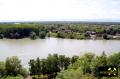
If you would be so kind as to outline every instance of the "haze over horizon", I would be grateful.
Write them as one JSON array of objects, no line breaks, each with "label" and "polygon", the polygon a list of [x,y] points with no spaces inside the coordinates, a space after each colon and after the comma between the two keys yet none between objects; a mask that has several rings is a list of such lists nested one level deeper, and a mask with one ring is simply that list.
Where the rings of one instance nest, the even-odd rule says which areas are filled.
[{"label": "haze over horizon", "polygon": [[112,22],[120,22],[120,9],[119,4],[120,6],[120,0],[0,0],[0,22],[4,22],[21,21],[95,21]]}]

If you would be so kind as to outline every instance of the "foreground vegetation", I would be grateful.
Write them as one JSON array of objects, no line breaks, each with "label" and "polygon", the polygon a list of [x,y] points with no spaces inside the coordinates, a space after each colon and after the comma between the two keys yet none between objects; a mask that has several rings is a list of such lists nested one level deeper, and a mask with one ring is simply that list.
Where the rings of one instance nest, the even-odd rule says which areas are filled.
[{"label": "foreground vegetation", "polygon": [[[92,53],[86,53],[82,56],[79,56],[67,57],[64,55],[52,54],[54,55],[49,54],[47,58],[43,59],[40,59],[39,57],[35,59],[31,59],[29,62],[29,74],[28,71],[24,68],[23,68],[18,57],[14,56],[12,57],[8,57],[5,62],[0,61],[0,79],[23,79],[29,75],[34,79],[120,79],[120,52],[116,53],[115,53],[112,55],[108,56],[103,52],[100,56],[96,56]],[[111,66],[109,65],[118,66],[118,76],[116,77],[100,77],[96,72],[96,68],[100,66]]]},{"label": "foreground vegetation", "polygon": [[10,57],[8,57],[5,62],[0,61],[0,79],[24,79],[28,74],[27,70],[26,69],[22,67],[21,62],[18,58],[19,57],[14,56],[12,57],[8,58]]},{"label": "foreground vegetation", "polygon": [[[70,64],[75,62],[78,58],[78,56],[74,56],[71,58],[67,57],[64,55],[53,54],[52,56],[50,53],[46,59],[41,59],[37,58],[35,61],[35,59],[31,59],[29,63],[30,68],[30,72],[33,77],[35,78],[39,78],[43,77],[41,78],[47,77],[45,79],[49,78],[50,79],[55,78],[57,74],[57,72],[60,72],[62,70],[66,70]],[[44,76],[41,76],[42,75]]]},{"label": "foreground vegetation", "polygon": [[[104,53],[100,56],[95,56],[94,54],[90,53],[85,54],[84,56],[80,57],[79,58],[74,64],[70,64],[67,70],[63,70],[60,72],[58,74],[56,78],[57,79],[120,79],[120,52],[118,53],[114,53],[113,55],[109,56],[108,56]],[[101,66],[108,66],[106,65],[111,66],[109,65],[118,66],[118,76],[116,77],[99,77],[96,72],[96,67]]]},{"label": "foreground vegetation", "polygon": [[19,24],[0,24],[0,36],[1,40],[3,38],[15,39],[19,39],[27,37],[30,37],[32,39],[40,38],[51,37],[63,38],[78,39],[120,39],[120,25],[114,25],[98,24],[47,24],[31,23],[23,23]]}]

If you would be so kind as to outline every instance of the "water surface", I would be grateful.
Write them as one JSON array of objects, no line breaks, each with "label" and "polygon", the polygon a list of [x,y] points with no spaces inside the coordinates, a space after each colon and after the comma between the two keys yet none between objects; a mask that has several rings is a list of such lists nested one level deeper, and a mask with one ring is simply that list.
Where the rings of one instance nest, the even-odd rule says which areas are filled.
[{"label": "water surface", "polygon": [[54,53],[62,54],[67,56],[71,56],[70,57],[74,55],[82,55],[87,52],[92,52],[96,54],[96,55],[100,55],[103,51],[106,52],[107,55],[110,55],[116,52],[119,52],[120,50],[120,41],[118,40],[85,40],[69,39],[52,38],[41,39],[33,40],[28,39],[30,38],[26,38],[17,40],[13,39],[0,39],[0,60],[4,60],[8,57],[14,56],[18,56],[22,61],[22,63],[25,67],[28,63],[29,59],[32,59],[38,57],[43,58],[47,57],[49,53],[53,54]]}]

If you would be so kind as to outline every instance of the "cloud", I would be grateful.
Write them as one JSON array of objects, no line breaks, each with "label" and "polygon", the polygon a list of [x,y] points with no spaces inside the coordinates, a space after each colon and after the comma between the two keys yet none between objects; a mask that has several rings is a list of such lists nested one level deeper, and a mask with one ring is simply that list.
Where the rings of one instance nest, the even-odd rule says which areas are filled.
[{"label": "cloud", "polygon": [[25,21],[34,20],[73,20],[96,19],[120,19],[120,9],[119,4],[120,6],[120,1],[118,0],[0,0],[0,21],[4,21],[27,20]]}]

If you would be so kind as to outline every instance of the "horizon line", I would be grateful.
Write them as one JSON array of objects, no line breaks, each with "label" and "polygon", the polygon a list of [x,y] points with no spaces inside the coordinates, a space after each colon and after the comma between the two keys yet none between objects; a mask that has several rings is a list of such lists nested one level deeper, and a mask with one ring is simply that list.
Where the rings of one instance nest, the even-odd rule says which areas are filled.
[{"label": "horizon line", "polygon": [[103,20],[17,20],[15,21],[0,21],[1,22],[120,22],[120,20],[116,20],[118,21],[114,20],[107,20],[109,21]]}]

